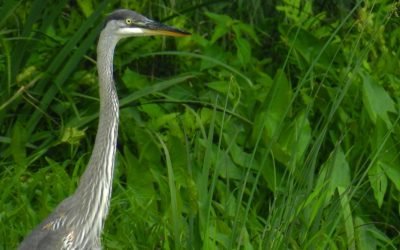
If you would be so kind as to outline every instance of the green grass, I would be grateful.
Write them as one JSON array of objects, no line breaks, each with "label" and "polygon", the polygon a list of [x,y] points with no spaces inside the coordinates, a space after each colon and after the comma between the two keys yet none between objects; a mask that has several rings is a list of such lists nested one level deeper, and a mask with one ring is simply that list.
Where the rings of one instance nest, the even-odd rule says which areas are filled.
[{"label": "green grass", "polygon": [[189,38],[132,38],[119,43],[115,59],[115,76],[121,103],[121,121],[111,207],[102,238],[104,249],[398,249],[400,245],[400,205],[399,110],[400,78],[398,2],[384,0],[366,1],[308,1],[153,1],[110,2],[96,0],[45,4],[39,0],[21,1],[7,1],[0,9],[0,249],[14,249],[27,233],[53,210],[58,203],[74,191],[89,159],[96,132],[98,113],[97,74],[95,68],[95,44],[104,14],[121,7],[132,9],[194,33]]}]

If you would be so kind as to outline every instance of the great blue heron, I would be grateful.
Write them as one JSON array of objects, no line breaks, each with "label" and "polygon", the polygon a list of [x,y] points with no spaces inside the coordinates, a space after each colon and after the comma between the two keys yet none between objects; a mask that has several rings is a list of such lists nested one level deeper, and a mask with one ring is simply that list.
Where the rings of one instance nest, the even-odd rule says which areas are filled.
[{"label": "great blue heron", "polygon": [[119,40],[126,37],[139,36],[165,35],[170,36],[185,36],[190,34],[177,29],[151,20],[133,11],[121,9],[115,11],[109,15],[100,34],[97,47],[97,66],[99,79],[100,112],[98,129],[92,154],[86,170],[81,178],[79,185],[75,193],[61,202],[55,210],[24,239],[19,248],[23,250],[68,249],[101,249],[100,239],[105,219],[107,215],[110,201],[118,130],[119,114],[119,103],[113,78],[113,59],[115,46]]}]

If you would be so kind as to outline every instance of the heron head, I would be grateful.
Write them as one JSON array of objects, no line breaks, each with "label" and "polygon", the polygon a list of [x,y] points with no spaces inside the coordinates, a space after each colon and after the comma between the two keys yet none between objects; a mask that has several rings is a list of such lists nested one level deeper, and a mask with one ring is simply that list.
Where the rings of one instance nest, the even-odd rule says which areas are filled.
[{"label": "heron head", "polygon": [[146,17],[133,11],[124,9],[120,9],[113,12],[109,15],[106,21],[104,30],[105,29],[111,28],[114,34],[115,34],[121,38],[125,37],[138,36],[152,36],[156,35],[173,36],[186,36],[191,34],[189,33],[164,24],[157,22]]}]

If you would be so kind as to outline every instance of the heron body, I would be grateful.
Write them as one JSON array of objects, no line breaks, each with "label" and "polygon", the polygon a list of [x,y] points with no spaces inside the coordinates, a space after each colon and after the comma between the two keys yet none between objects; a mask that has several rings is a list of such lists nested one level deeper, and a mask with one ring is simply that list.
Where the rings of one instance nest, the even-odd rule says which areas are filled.
[{"label": "heron body", "polygon": [[113,78],[113,58],[115,48],[119,40],[126,37],[159,35],[180,36],[190,35],[188,33],[149,19],[131,10],[117,10],[109,15],[100,34],[97,47],[97,67],[99,79],[99,85],[100,107],[98,128],[94,147],[87,167],[74,194],[62,201],[53,212],[24,239],[19,248],[21,250],[44,250],[101,249],[101,234],[108,211],[110,201],[118,133],[119,111],[119,102]]}]

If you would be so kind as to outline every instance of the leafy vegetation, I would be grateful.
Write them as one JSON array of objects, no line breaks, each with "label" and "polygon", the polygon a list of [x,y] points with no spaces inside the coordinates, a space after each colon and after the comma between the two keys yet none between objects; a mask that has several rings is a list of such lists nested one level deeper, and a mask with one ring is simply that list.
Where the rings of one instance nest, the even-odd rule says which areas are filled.
[{"label": "leafy vegetation", "polygon": [[400,76],[398,2],[385,0],[365,1],[269,1],[124,1],[61,1],[55,2],[7,0],[0,8],[0,190],[0,249],[14,249],[26,234],[62,200],[74,191],[90,156],[96,132],[98,113],[97,74],[95,68],[95,44],[104,14],[121,7],[135,10],[192,32],[192,37],[178,39],[145,37],[124,40],[117,48],[115,62],[117,86],[121,101],[121,121],[112,202],[103,237],[104,249],[398,249],[400,245],[400,139],[399,112]]}]

